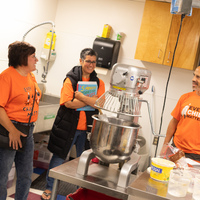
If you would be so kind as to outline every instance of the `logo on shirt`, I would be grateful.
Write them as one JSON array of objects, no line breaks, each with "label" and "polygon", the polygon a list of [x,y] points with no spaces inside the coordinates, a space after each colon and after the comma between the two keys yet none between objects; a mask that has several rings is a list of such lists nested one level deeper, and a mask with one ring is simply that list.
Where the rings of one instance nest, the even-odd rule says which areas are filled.
[{"label": "logo on shirt", "polygon": [[[25,102],[25,106],[23,107],[23,111],[29,112],[27,114],[27,116],[30,116],[32,109],[34,96],[34,92],[32,92],[32,88],[31,87],[28,87],[24,88],[24,90],[27,95],[27,100]],[[39,93],[36,88],[35,93],[36,91],[35,99],[35,103],[39,104],[40,97],[40,93]],[[37,115],[37,112],[39,111],[33,111],[32,115]]]},{"label": "logo on shirt", "polygon": [[183,116],[184,118],[188,117],[186,118],[192,118],[196,120],[200,121],[200,108],[198,107],[193,106],[190,104],[188,105],[187,105],[182,109],[181,116]]},{"label": "logo on shirt", "polygon": [[185,118],[188,110],[190,106],[188,105],[184,107],[181,113],[181,117],[182,116]]}]

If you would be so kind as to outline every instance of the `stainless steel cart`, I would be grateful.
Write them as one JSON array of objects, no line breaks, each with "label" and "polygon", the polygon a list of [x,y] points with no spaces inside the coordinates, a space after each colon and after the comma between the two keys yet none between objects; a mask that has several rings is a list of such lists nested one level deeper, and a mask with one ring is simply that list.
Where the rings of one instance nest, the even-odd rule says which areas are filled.
[{"label": "stainless steel cart", "polygon": [[151,179],[149,174],[146,171],[137,176],[131,174],[129,183],[128,187],[124,188],[117,186],[118,178],[119,178],[120,170],[118,170],[118,165],[113,164],[109,166],[109,167],[90,162],[87,175],[84,176],[77,174],[77,169],[79,158],[73,160],[63,164],[50,170],[49,176],[54,178],[55,180],[53,188],[51,200],[55,200],[56,199],[58,183],[59,181],[63,181],[89,189],[106,194],[106,195],[125,200],[185,200],[192,200],[192,195],[188,192],[185,198],[177,198],[172,196],[167,193],[168,184]]}]

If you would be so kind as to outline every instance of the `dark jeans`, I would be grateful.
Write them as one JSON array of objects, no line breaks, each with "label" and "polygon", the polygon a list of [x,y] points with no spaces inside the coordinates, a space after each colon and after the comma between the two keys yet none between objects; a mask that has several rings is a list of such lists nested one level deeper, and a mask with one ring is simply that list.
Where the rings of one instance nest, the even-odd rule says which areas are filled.
[{"label": "dark jeans", "polygon": [[[86,131],[77,130],[76,132],[71,146],[70,149],[71,151],[71,149],[74,144],[76,145],[76,149],[77,157],[79,157],[81,155],[85,148],[86,135]],[[54,180],[54,178],[49,177],[49,170],[60,165],[64,163],[65,160],[61,158],[54,154],[53,155],[50,162],[48,172],[47,170],[46,180],[47,182],[46,189],[52,191]]]},{"label": "dark jeans", "polygon": [[33,130],[34,126],[31,126],[27,140],[24,152],[20,152],[13,150],[9,150],[1,148],[0,149],[0,200],[6,200],[7,192],[7,187],[8,175],[12,167],[13,162],[15,162],[16,171],[17,177],[16,187],[15,200],[26,200],[28,196],[29,191],[32,180],[31,178],[33,171],[33,155],[34,149],[33,134]]}]

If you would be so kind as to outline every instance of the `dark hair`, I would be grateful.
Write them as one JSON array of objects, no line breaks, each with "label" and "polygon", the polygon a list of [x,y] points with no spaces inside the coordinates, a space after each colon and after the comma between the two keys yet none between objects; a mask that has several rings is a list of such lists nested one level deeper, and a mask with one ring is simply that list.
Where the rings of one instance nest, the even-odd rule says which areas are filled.
[{"label": "dark hair", "polygon": [[85,60],[86,56],[88,55],[92,56],[96,56],[97,58],[98,54],[92,49],[90,48],[86,48],[82,50],[80,54],[80,58],[83,60]]},{"label": "dark hair", "polygon": [[8,57],[9,61],[8,66],[13,66],[15,68],[22,65],[27,66],[28,62],[28,56],[33,54],[37,50],[33,46],[26,42],[23,42],[17,41],[13,43],[11,43],[8,47]]}]

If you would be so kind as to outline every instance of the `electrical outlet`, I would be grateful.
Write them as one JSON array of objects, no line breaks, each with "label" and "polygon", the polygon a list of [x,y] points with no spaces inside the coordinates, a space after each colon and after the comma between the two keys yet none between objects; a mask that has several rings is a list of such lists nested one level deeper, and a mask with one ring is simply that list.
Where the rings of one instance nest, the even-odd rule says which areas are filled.
[{"label": "electrical outlet", "polygon": [[153,145],[157,145],[158,143],[158,137],[156,135],[153,140]]}]

